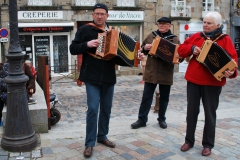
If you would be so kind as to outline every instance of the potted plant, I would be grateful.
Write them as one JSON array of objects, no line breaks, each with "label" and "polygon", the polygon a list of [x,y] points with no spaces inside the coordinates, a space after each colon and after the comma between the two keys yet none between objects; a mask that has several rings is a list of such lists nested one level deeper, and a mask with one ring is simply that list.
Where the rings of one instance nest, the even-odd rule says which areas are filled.
[{"label": "potted plant", "polygon": [[183,16],[183,9],[184,9],[182,5],[178,5],[180,6],[177,6],[177,9],[180,16]]}]

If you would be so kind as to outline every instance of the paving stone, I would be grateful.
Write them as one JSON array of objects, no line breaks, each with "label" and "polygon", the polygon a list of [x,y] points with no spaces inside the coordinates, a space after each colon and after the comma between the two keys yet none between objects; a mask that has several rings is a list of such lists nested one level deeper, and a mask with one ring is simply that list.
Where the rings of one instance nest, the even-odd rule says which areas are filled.
[{"label": "paving stone", "polygon": [[127,153],[122,154],[119,156],[121,156],[127,160],[135,159],[134,158],[134,157]]}]

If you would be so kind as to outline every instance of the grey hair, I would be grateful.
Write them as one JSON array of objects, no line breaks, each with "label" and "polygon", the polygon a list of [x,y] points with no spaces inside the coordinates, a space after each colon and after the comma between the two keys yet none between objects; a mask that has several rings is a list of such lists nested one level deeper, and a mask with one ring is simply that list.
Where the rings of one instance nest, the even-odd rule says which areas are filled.
[{"label": "grey hair", "polygon": [[209,12],[204,16],[204,20],[206,18],[212,18],[216,26],[217,25],[219,24],[221,27],[222,23],[222,17],[219,12],[213,11],[215,12]]}]

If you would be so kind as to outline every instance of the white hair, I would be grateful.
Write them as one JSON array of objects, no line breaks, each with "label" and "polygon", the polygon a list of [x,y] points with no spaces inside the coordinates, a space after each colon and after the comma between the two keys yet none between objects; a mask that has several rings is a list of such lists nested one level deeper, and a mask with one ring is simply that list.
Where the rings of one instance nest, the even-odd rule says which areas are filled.
[{"label": "white hair", "polygon": [[209,12],[204,16],[204,20],[206,18],[212,18],[215,24],[216,25],[220,25],[221,27],[222,21],[222,17],[219,12],[213,11],[215,12]]}]

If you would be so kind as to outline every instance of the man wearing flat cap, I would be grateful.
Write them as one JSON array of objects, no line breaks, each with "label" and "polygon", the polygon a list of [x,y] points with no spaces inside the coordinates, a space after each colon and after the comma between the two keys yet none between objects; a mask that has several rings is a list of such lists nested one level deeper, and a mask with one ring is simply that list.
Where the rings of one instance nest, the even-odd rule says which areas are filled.
[{"label": "man wearing flat cap", "polygon": [[[158,118],[157,118],[159,125],[162,129],[166,129],[167,127],[166,119],[165,115],[168,105],[171,86],[173,83],[174,64],[166,61],[158,57],[149,55],[148,56],[143,77],[144,82],[145,81],[142,99],[140,106],[138,115],[138,119],[135,123],[131,124],[132,129],[137,129],[141,127],[145,127],[148,120],[148,114],[150,110],[153,99],[154,93],[158,84],[159,88],[159,103]],[[142,54],[147,55],[149,51],[152,47],[152,43],[156,35],[166,39],[172,43],[179,44],[180,42],[177,36],[173,35],[170,30],[171,26],[171,20],[167,17],[163,17],[157,20],[158,30],[151,33],[146,37],[141,46],[142,48]]]},{"label": "man wearing flat cap", "polygon": [[115,65],[111,60],[101,59],[95,55],[96,49],[100,43],[98,39],[98,34],[106,32],[109,28],[106,22],[108,16],[108,7],[104,4],[98,3],[93,7],[93,11],[92,16],[94,22],[81,26],[76,33],[75,37],[70,46],[70,51],[72,55],[83,54],[83,58],[82,65],[80,73],[79,80],[84,82],[85,86],[86,86],[87,102],[88,109],[86,114],[86,128],[85,149],[83,153],[85,157],[91,157],[93,149],[96,141],[108,147],[114,148],[115,144],[107,139],[107,135],[109,130],[109,124],[114,90],[114,86],[116,82],[116,78]]}]

